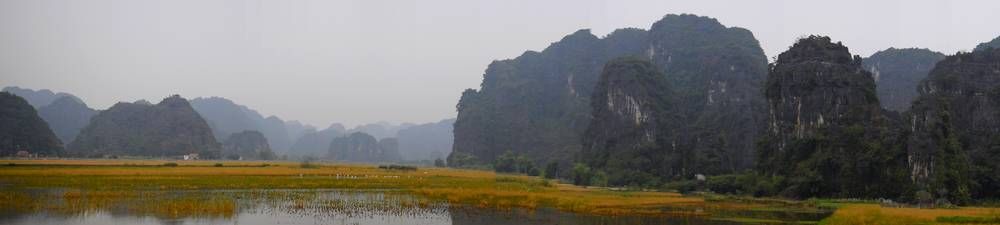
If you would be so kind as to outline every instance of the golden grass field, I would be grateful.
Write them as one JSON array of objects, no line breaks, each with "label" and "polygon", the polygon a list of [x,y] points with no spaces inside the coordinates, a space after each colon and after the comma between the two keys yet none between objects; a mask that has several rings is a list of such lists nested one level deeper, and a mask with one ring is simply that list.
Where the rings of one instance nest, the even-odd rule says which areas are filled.
[{"label": "golden grass field", "polygon": [[[154,191],[213,190],[334,189],[353,190],[390,190],[425,197],[412,205],[424,205],[437,201],[483,208],[506,210],[514,208],[532,209],[546,207],[570,212],[600,215],[699,216],[723,211],[818,210],[815,206],[802,202],[778,199],[708,198],[701,196],[687,196],[671,192],[631,191],[618,191],[599,188],[586,188],[525,176],[498,174],[488,171],[422,167],[415,171],[390,170],[380,169],[373,165],[347,164],[320,164],[313,168],[304,168],[297,162],[124,160],[54,160],[0,160],[0,210],[27,211],[42,209],[70,211],[106,207],[118,202],[137,199],[158,199]],[[1000,215],[997,208],[926,209],[898,208],[883,208],[874,204],[842,204],[833,215],[823,220],[819,224],[954,224],[970,222],[990,224]],[[189,216],[203,214],[223,217],[232,215],[235,210],[232,201],[224,198],[188,199],[181,198],[138,207],[130,210],[167,217]],[[26,190],[66,189],[60,197],[68,203],[56,206],[46,205]],[[764,218],[734,218],[721,218],[734,221],[771,223],[780,221]],[[179,166],[163,166],[169,162],[177,163]],[[309,198],[295,194],[292,198]]]}]

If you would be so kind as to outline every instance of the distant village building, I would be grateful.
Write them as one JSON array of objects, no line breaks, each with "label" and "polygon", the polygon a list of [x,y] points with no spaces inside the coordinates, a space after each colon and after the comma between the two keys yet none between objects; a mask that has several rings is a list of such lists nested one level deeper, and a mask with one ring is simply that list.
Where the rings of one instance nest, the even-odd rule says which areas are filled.
[{"label": "distant village building", "polygon": [[183,155],[183,160],[198,160],[199,158],[199,154],[197,153],[189,153],[191,154]]},{"label": "distant village building", "polygon": [[27,158],[31,157],[31,154],[27,151],[21,150],[23,151],[19,151],[16,153],[16,157],[23,158]]}]

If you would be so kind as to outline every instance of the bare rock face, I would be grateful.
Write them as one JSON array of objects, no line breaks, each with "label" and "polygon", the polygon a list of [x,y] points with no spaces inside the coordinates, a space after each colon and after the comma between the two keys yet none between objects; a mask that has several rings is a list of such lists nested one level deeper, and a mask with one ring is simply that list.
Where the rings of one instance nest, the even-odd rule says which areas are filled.
[{"label": "bare rock face", "polygon": [[263,134],[257,131],[249,131],[245,131],[231,134],[223,144],[222,155],[223,159],[252,160],[271,160],[275,159],[275,155],[268,144],[267,140]]},{"label": "bare rock face", "polygon": [[715,19],[690,15],[667,15],[648,30],[630,28],[618,30],[600,39],[586,30],[578,31],[551,45],[542,52],[528,52],[514,59],[493,62],[487,69],[480,90],[466,89],[457,107],[458,115],[454,128],[455,139],[454,150],[449,157],[449,165],[490,164],[500,155],[508,151],[528,158],[538,165],[553,161],[568,169],[587,141],[582,139],[591,119],[591,100],[603,66],[612,59],[628,56],[644,58],[657,66],[668,83],[677,88],[677,117],[687,123],[673,129],[680,135],[676,144],[695,159],[689,173],[714,174],[744,170],[752,167],[754,143],[764,114],[760,86],[766,73],[766,58],[752,33],[745,29],[724,26]]},{"label": "bare rock face", "polygon": [[917,87],[922,80],[926,78],[931,69],[933,69],[936,63],[943,59],[946,55],[926,49],[918,49],[914,48],[904,49],[889,48],[889,49],[877,52],[867,58],[863,59],[864,68],[873,74],[875,78],[877,89],[877,93],[882,107],[888,110],[899,112],[903,112],[909,109],[911,103],[918,96]]},{"label": "bare rock face", "polygon": [[1000,128],[1000,66],[1000,49],[988,48],[968,53],[960,53],[954,56],[950,56],[939,62],[919,88],[920,97],[915,101],[911,110],[906,116],[911,134],[907,145],[909,172],[910,177],[917,185],[918,190],[922,190],[957,203],[967,202],[971,198],[975,199],[1000,197]]},{"label": "bare rock face", "polygon": [[95,157],[110,155],[173,157],[194,153],[199,154],[201,158],[215,158],[219,156],[221,146],[216,140],[208,124],[191,106],[187,100],[175,94],[154,105],[131,103],[119,103],[106,110],[102,111],[93,117],[88,125],[82,129],[77,137],[68,147],[70,153],[78,156]]},{"label": "bare rock face", "polygon": [[889,161],[873,156],[885,153],[880,146],[887,125],[877,98],[872,74],[862,69],[861,57],[851,55],[847,48],[839,43],[832,43],[829,37],[811,36],[800,40],[787,51],[781,54],[771,67],[765,88],[765,94],[768,104],[768,125],[765,135],[759,143],[759,168],[767,174],[785,176],[790,180],[784,194],[796,197],[827,196],[848,197],[885,196],[891,187],[881,186],[882,182],[864,182],[869,180],[888,179],[883,171]]},{"label": "bare rock face", "polygon": [[581,155],[581,160],[591,167],[607,172],[611,178],[609,185],[644,185],[646,181],[659,180],[663,177],[672,177],[680,175],[685,168],[685,158],[677,151],[674,127],[677,118],[672,103],[673,93],[668,82],[658,68],[646,60],[637,58],[622,58],[613,60],[606,65],[594,91],[591,103],[593,117],[587,130],[584,135],[584,148]]}]

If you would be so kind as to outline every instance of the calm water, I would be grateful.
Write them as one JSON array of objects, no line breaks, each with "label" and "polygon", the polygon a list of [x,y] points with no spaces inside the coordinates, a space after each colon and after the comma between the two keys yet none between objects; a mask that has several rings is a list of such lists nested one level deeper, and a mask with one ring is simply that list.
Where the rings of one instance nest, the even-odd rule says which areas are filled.
[{"label": "calm water", "polygon": [[[736,222],[700,217],[663,217],[637,216],[615,217],[574,214],[550,209],[522,210],[494,210],[460,206],[390,191],[295,190],[247,191],[203,191],[119,193],[113,194],[74,193],[56,190],[32,192],[33,199],[44,199],[44,203],[24,210],[9,210],[0,212],[0,224],[33,225],[60,224],[99,225],[122,224],[324,224],[391,225],[398,224],[419,225],[456,224],[479,225],[538,224],[740,224]],[[726,212],[727,216],[789,220],[819,220],[828,214],[805,212]]]}]

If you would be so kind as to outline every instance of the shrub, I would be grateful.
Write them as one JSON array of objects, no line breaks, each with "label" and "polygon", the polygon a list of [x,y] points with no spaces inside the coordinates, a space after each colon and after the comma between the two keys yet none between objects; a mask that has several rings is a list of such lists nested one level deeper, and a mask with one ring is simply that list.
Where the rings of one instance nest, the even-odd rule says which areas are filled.
[{"label": "shrub", "polygon": [[316,157],[312,156],[304,156],[300,164],[300,167],[303,168],[318,168],[319,166],[312,163],[313,162],[316,160]]},{"label": "shrub", "polygon": [[167,162],[169,163],[164,163],[163,166],[170,167],[177,167],[178,165],[177,163],[173,162]]},{"label": "shrub", "polygon": [[434,160],[434,166],[437,167],[446,167],[446,164],[444,160],[440,158]]},{"label": "shrub", "polygon": [[418,169],[414,166],[398,165],[380,165],[377,167],[381,169],[392,170],[410,171],[414,171]]},{"label": "shrub", "polygon": [[215,162],[214,167],[223,167],[223,164],[221,163],[216,163]]}]

